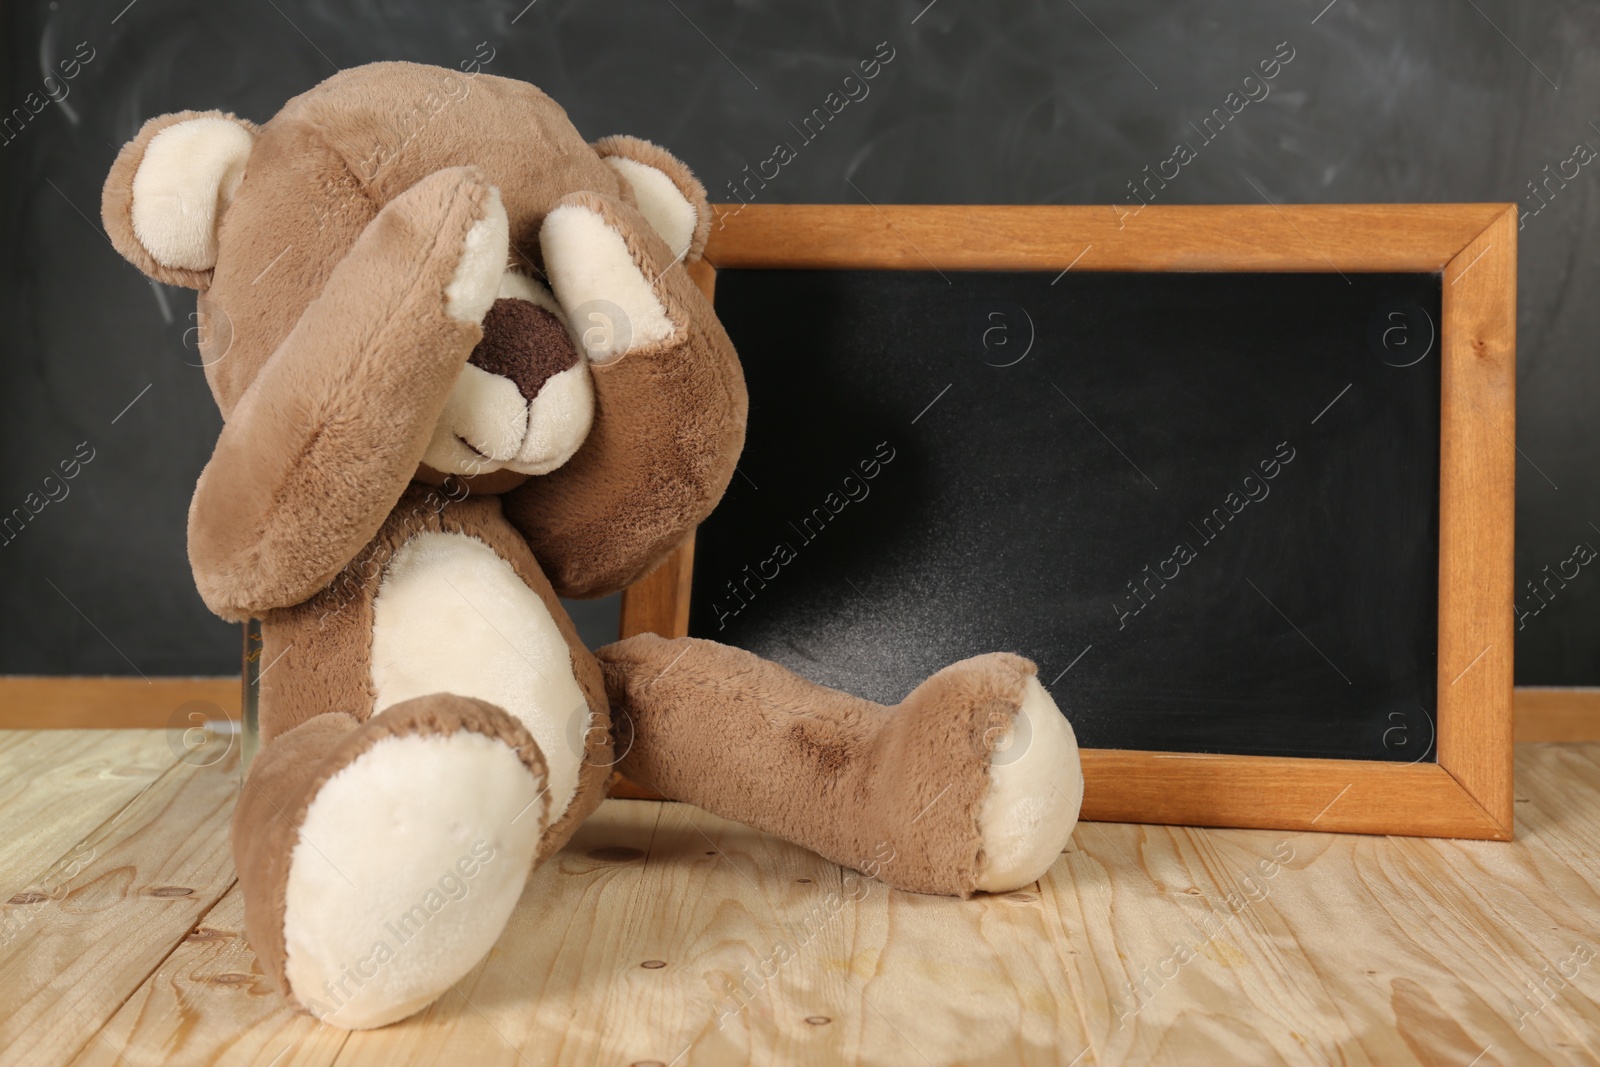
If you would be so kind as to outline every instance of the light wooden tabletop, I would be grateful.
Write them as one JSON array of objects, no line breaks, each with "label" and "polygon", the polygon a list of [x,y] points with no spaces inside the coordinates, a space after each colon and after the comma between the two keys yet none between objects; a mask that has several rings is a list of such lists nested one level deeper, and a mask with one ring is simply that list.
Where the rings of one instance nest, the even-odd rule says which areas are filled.
[{"label": "light wooden tabletop", "polygon": [[1025,891],[963,902],[870,889],[851,900],[839,869],[804,851],[686,806],[610,800],[560,855],[537,872],[492,956],[426,1013],[385,1030],[347,1035],[290,1010],[261,976],[245,940],[226,836],[238,780],[233,756],[199,767],[164,730],[0,731],[0,1064],[485,1064],[956,1063],[1387,1064],[1596,1063],[1600,1046],[1600,744],[1522,745],[1517,753],[1517,841],[1509,844],[1084,823],[1048,877]]}]

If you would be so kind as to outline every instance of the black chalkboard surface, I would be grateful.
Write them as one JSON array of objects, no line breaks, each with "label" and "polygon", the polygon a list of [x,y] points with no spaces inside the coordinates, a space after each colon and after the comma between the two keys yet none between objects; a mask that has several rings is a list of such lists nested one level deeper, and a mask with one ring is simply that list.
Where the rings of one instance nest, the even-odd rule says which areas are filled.
[{"label": "black chalkboard surface", "polygon": [[743,359],[752,401],[747,445],[728,495],[697,534],[689,632],[749,648],[814,680],[890,704],[947,662],[1001,649],[1030,656],[1085,747],[1412,762],[1432,759],[1438,639],[1441,276],[1437,273],[1149,273],[722,269],[715,304]]}]

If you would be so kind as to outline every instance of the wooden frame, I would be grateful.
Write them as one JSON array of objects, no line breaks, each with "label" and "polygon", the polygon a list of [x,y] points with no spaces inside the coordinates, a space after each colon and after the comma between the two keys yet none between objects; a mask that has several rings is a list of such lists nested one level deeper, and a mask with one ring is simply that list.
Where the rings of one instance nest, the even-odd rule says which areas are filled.
[{"label": "wooden frame", "polygon": [[[1094,820],[1477,838],[1507,840],[1513,835],[1512,707],[1515,327],[1517,212],[1509,204],[1266,206],[1147,206],[1134,215],[1111,207],[1039,206],[1026,207],[745,205],[720,207],[698,280],[710,296],[715,268],[802,269],[1197,271],[1413,272],[1442,274],[1437,762],[1418,764],[1084,749],[1084,818]],[[677,637],[687,632],[693,538],[674,557],[623,594],[622,633],[654,632]]]}]

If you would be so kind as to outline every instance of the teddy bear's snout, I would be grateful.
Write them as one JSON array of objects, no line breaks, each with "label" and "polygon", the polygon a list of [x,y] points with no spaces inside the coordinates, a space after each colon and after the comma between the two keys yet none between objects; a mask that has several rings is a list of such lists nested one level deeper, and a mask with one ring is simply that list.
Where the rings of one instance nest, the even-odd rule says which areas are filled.
[{"label": "teddy bear's snout", "polygon": [[483,337],[471,354],[469,363],[489,373],[510,379],[526,401],[533,402],[546,383],[556,375],[578,365],[580,357],[564,326],[551,311],[528,301],[501,297],[495,301],[483,320]]},{"label": "teddy bear's snout", "polygon": [[582,357],[548,291],[521,275],[509,271],[501,281],[501,293],[482,319],[482,334],[452,390],[422,461],[437,471],[469,475],[508,470],[527,475],[545,474],[568,461],[586,438],[592,422],[594,401],[588,361]]}]

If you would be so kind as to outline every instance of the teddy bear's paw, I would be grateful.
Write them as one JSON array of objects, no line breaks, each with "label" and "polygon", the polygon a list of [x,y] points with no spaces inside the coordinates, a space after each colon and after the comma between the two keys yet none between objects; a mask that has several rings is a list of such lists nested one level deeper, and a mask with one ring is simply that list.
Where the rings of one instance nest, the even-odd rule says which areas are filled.
[{"label": "teddy bear's paw", "polygon": [[[427,1006],[471,970],[493,946],[520,896],[547,819],[546,783],[540,758],[530,761],[496,732],[518,731],[524,746],[533,744],[498,708],[488,729],[449,729],[449,708],[417,707],[401,732],[382,736],[325,781],[306,808],[285,880],[283,921],[284,973],[294,999],[323,1021],[347,1029],[366,1029],[399,1020]],[[437,696],[409,702],[411,706],[451,699]],[[395,708],[365,724],[380,727]]]},{"label": "teddy bear's paw", "polygon": [[[650,245],[661,243],[634,209],[591,193],[569,195],[545,217],[539,238],[551,287],[565,311],[573,334],[592,363],[606,363],[636,349],[669,339],[678,329],[659,295],[655,281],[662,272],[653,261]],[[639,225],[630,225],[629,216],[637,217]]]},{"label": "teddy bear's paw", "polygon": [[498,189],[487,185],[480,216],[467,231],[455,270],[445,289],[446,313],[459,321],[481,323],[498,296],[509,253],[509,223]]},{"label": "teddy bear's paw", "polygon": [[1034,674],[1029,674],[1024,685],[1019,708],[1007,729],[989,740],[989,784],[979,811],[981,846],[975,889],[1002,893],[1026,886],[1042,876],[1066,846],[1076,823],[1084,789],[1077,743],[1070,724]]}]

